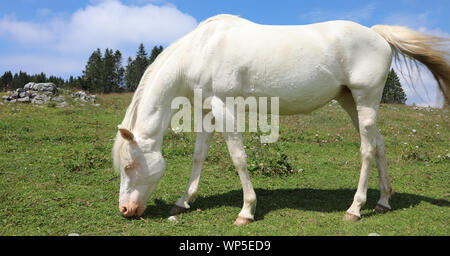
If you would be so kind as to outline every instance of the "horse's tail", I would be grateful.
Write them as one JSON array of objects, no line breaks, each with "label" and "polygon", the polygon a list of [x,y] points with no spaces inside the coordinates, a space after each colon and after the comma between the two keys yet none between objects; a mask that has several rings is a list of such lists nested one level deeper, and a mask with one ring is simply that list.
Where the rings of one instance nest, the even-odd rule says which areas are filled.
[{"label": "horse's tail", "polygon": [[[419,62],[426,66],[432,73],[439,86],[439,87],[445,98],[447,103],[450,103],[450,68],[449,64],[445,58],[445,56],[449,56],[449,53],[442,50],[435,49],[450,41],[450,39],[447,39],[423,34],[404,27],[396,26],[377,25],[370,28],[380,35],[391,45],[395,59],[399,60],[400,56],[407,60],[407,63],[417,66],[417,62]],[[410,73],[410,69],[413,65],[407,65],[409,75]]]}]

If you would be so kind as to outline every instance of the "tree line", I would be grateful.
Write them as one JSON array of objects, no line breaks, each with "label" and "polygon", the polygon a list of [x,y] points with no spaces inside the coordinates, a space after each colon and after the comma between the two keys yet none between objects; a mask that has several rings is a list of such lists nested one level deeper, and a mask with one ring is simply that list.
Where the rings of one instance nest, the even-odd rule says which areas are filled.
[{"label": "tree line", "polygon": [[71,76],[66,80],[60,77],[51,76],[49,77],[44,73],[30,75],[22,71],[14,74],[10,71],[5,72],[0,78],[0,91],[11,90],[22,88],[26,84],[30,82],[43,83],[52,82],[60,88],[74,88],[95,93],[130,92],[134,92],[139,84],[140,79],[148,66],[152,64],[159,54],[164,50],[162,46],[155,46],[149,55],[141,42],[138,48],[135,59],[129,57],[127,60],[127,65],[123,68],[122,59],[122,53],[118,50],[107,49],[103,52],[99,49],[95,50],[90,56],[86,64],[81,76],[75,77]]},{"label": "tree line", "polygon": [[6,71],[0,78],[0,91],[5,91],[6,89],[13,90],[19,88],[23,88],[24,85],[30,82],[43,83],[51,82],[57,85],[62,86],[65,82],[63,78],[53,76],[47,77],[48,76],[44,73],[29,75],[25,72],[20,71],[19,73],[12,74],[12,71]]},{"label": "tree line", "polygon": [[[114,51],[108,48],[102,53],[100,49],[95,50],[90,56],[81,75],[76,78],[70,76],[68,80],[53,76],[48,77],[43,73],[31,75],[21,71],[13,75],[10,71],[5,72],[0,78],[0,91],[5,91],[7,84],[11,90],[22,87],[29,82],[35,82],[40,83],[47,82],[51,82],[62,88],[76,88],[95,93],[128,92],[134,92],[138,85],[143,74],[148,66],[152,64],[160,53],[164,50],[162,46],[154,46],[150,54],[148,54],[143,44],[141,43],[134,59],[130,57],[127,60],[127,65],[123,68],[122,61],[122,53],[118,50]],[[381,102],[384,103],[390,103],[405,104],[407,98],[402,88],[399,77],[392,68],[388,75]]]}]

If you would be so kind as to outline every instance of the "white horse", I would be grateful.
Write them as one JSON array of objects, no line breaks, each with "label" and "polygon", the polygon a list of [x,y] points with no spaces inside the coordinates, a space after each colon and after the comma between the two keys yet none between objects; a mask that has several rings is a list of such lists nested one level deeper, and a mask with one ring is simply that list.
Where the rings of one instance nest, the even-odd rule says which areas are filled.
[{"label": "white horse", "polygon": [[[146,203],[164,173],[165,165],[161,151],[164,134],[175,111],[171,107],[171,101],[178,96],[192,98],[194,89],[202,89],[204,97],[212,97],[212,112],[217,120],[225,107],[225,97],[279,97],[279,114],[294,114],[310,112],[324,105],[333,99],[337,100],[350,116],[360,135],[362,163],[360,178],[352,205],[348,208],[344,219],[356,221],[361,218],[360,209],[365,204],[371,163],[376,160],[380,184],[380,198],[374,211],[383,212],[390,210],[389,199],[392,191],[389,179],[383,138],[376,126],[377,111],[393,57],[403,56],[413,62],[418,61],[425,65],[434,75],[448,103],[450,95],[450,68],[444,57],[447,53],[432,49],[446,39],[423,35],[403,27],[379,25],[369,28],[347,21],[333,21],[302,26],[278,26],[260,25],[232,15],[218,15],[204,21],[194,30],[168,47],[145,72],[118,131],[113,150],[114,165],[121,175],[119,206],[120,212],[127,217],[142,215],[146,207]],[[245,152],[241,132],[222,132],[233,162],[239,174],[243,189],[243,207],[236,220],[235,225],[247,224],[254,220],[256,197],[247,169]],[[196,198],[202,166],[207,154],[212,132],[197,132],[191,177],[184,194],[176,203],[172,211],[173,215],[190,209],[190,203]]]}]

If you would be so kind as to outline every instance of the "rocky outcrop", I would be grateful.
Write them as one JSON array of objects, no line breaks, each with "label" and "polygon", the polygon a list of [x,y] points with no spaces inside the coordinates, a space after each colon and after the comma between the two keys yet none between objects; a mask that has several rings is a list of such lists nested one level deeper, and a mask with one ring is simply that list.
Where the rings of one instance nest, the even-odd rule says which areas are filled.
[{"label": "rocky outcrop", "polygon": [[25,85],[23,89],[27,91],[29,90],[34,91],[41,92],[45,94],[55,95],[58,91],[58,89],[56,85],[52,83],[38,83],[30,82]]},{"label": "rocky outcrop", "polygon": [[[30,82],[25,85],[24,88],[19,88],[14,91],[8,93],[8,95],[2,97],[4,102],[13,103],[19,102],[23,103],[42,104],[52,102],[59,102],[58,107],[64,107],[69,104],[67,104],[64,94],[68,94],[65,90],[61,90],[57,88],[55,84],[51,83],[36,83]],[[83,91],[79,91],[75,93],[70,95],[75,101],[79,101],[84,103],[89,102],[98,107],[100,105],[95,103],[97,98],[96,95],[91,95]],[[60,95],[55,95],[59,92],[63,93]]]},{"label": "rocky outcrop", "polygon": [[71,97],[76,99],[74,100],[80,100],[82,102],[90,102],[95,103],[97,96],[95,95],[90,95],[83,91],[79,91],[71,95]]}]

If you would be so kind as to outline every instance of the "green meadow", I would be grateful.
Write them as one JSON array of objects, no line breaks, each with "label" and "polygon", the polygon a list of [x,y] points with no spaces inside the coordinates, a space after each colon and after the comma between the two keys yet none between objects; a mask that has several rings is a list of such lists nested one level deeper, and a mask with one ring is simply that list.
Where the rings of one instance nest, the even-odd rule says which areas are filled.
[{"label": "green meadow", "polygon": [[275,144],[260,144],[259,134],[245,133],[244,137],[247,151],[250,176],[256,192],[258,201],[254,223],[237,228],[233,223],[242,206],[242,190],[238,175],[231,161],[221,134],[214,134],[209,153],[203,168],[198,197],[189,212],[177,215],[178,223],[169,221],[170,210],[176,200],[183,194],[189,179],[195,134],[167,132],[164,138],[163,153],[167,166],[165,174],[155,192],[147,203],[148,208],[142,217],[128,219],[119,214],[118,203],[120,176],[112,169],[111,152],[117,129],[131,100],[132,94],[111,94],[98,96],[99,107],[73,102],[61,109],[54,104],[42,105],[3,103],[0,108],[0,235],[36,235],[65,236],[72,233],[89,236],[106,235],[175,235],[197,235],[336,236],[366,236],[372,232],[383,236],[450,235],[450,148],[449,109],[416,108],[404,105],[381,105],[377,124],[385,138],[393,194],[391,198],[392,211],[385,214],[377,214],[372,211],[379,199],[378,174],[375,167],[372,171],[369,182],[368,201],[361,211],[362,221],[352,223],[341,220],[353,199],[358,182],[360,166],[359,137],[346,113],[334,102],[308,115],[280,117],[280,138]]}]

